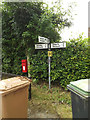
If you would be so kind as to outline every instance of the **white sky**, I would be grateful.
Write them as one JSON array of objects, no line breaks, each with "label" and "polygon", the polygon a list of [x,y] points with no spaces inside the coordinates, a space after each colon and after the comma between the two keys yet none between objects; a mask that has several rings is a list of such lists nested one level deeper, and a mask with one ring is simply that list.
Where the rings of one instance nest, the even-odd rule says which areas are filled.
[{"label": "white sky", "polygon": [[88,25],[90,28],[90,0],[88,3]]},{"label": "white sky", "polygon": [[[62,0],[63,2],[63,8],[66,8],[68,5],[69,4],[72,2],[76,2],[77,4],[78,5],[74,8],[73,8],[72,12],[78,14],[73,16],[74,20],[72,21],[73,23],[72,27],[64,29],[62,32],[61,37],[62,35],[62,40],[69,40],[69,38],[77,38],[79,35],[80,34],[83,32],[84,33],[84,37],[88,38],[88,3],[90,0]],[[46,2],[48,3],[52,1],[55,1],[53,0],[52,0],[48,1],[48,0],[44,0],[49,2]]]}]

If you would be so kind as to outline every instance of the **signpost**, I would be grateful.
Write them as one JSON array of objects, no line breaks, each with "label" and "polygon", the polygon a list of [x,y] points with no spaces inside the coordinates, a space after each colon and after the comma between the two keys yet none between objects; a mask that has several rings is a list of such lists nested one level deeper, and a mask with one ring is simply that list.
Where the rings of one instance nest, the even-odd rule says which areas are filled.
[{"label": "signpost", "polygon": [[48,48],[48,44],[35,44],[35,49],[47,49]]},{"label": "signpost", "polygon": [[66,42],[62,42],[58,43],[51,43],[51,48],[65,48],[66,46]]},{"label": "signpost", "polygon": [[48,49],[48,59],[49,71],[48,69],[49,73],[49,90],[51,85],[50,84],[51,79],[50,81],[50,66],[51,68],[50,61],[51,61],[50,57],[52,57],[52,53],[51,49],[58,48],[65,48],[66,46],[66,42],[65,41],[58,43],[50,43],[50,40],[48,38],[42,37],[39,36],[38,39],[39,39],[39,43],[47,43],[45,44],[35,44],[35,49]]},{"label": "signpost", "polygon": [[47,38],[39,36],[38,38],[40,43],[50,43],[50,40]]}]

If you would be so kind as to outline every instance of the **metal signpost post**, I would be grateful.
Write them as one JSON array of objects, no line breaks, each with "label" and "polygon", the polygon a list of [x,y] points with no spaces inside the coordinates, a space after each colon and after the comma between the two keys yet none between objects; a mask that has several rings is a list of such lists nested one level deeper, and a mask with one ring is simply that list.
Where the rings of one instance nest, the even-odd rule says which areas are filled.
[{"label": "metal signpost post", "polygon": [[49,67],[49,90],[50,88],[50,57],[48,57],[48,61]]},{"label": "metal signpost post", "polygon": [[56,48],[65,48],[66,46],[66,42],[64,41],[65,42],[55,43],[51,43],[49,39],[44,37],[40,37],[39,35],[38,39],[39,37],[39,43],[47,43],[45,44],[35,44],[35,49],[48,49],[48,64],[49,70],[48,68],[49,74],[48,72],[49,76],[49,90],[51,88],[51,84],[50,75],[50,71],[51,63],[50,65],[51,58],[49,57],[52,57],[52,53],[51,49]]},{"label": "metal signpost post", "polygon": [[50,64],[50,59],[51,61],[50,56],[51,58],[50,53],[51,51],[52,53],[51,48],[51,44],[49,42],[48,47],[48,59],[49,71],[48,69],[49,73],[49,90],[50,88],[50,67],[51,65]]}]

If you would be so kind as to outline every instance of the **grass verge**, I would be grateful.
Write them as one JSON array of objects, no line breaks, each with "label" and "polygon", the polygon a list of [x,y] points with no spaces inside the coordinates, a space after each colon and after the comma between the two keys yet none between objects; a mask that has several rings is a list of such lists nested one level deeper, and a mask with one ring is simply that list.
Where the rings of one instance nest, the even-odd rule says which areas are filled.
[{"label": "grass verge", "polygon": [[57,117],[64,118],[72,118],[72,112],[71,103],[71,99],[70,92],[67,91],[62,89],[62,88],[59,87],[61,86],[53,86],[52,84],[52,87],[49,91],[48,86],[48,84],[47,83],[35,84],[33,82],[31,88],[32,92],[31,90],[32,95],[32,99],[29,101],[29,105],[31,110],[31,114],[30,112],[31,116],[33,114],[35,114],[35,112],[45,112],[51,114],[56,114]]}]

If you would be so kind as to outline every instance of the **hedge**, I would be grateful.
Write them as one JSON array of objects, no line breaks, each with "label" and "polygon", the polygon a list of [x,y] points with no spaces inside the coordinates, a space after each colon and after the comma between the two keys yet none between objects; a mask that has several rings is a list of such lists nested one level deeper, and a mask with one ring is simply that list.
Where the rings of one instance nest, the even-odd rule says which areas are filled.
[{"label": "hedge", "polygon": [[[79,36],[79,38],[75,40],[75,39],[69,41],[71,42],[67,42],[66,48],[58,49],[52,49],[53,53],[53,55],[51,59],[51,81],[55,81],[54,82],[58,81],[62,87],[66,88],[67,84],[69,84],[71,80],[72,81],[77,81],[75,80],[90,78],[89,61],[90,63],[88,48],[88,43],[87,39],[83,40]],[[48,81],[48,55],[47,50],[36,50],[37,52],[38,53],[34,54],[32,59],[31,60],[32,64],[31,65],[31,75],[34,80],[39,81],[39,80]]]},{"label": "hedge", "polygon": [[[70,40],[70,41],[66,43],[66,48],[58,49],[52,49],[53,53],[53,56],[51,58],[51,82],[56,82],[60,83],[60,85],[64,88],[66,88],[67,84],[69,84],[71,80],[72,81],[77,81],[75,80],[90,78],[90,73],[89,64],[90,60],[88,48],[88,40],[86,39],[82,40],[82,39],[81,35],[79,38]],[[40,80],[48,82],[48,51],[46,50],[35,50],[34,54],[30,58],[30,70],[33,81],[39,82]],[[10,59],[8,56],[6,59],[4,55],[3,62],[3,72],[10,72],[16,74],[26,75],[27,74],[22,74],[21,60],[26,57],[21,54],[16,57],[15,58],[13,62],[15,64],[12,66],[9,65],[10,61]],[[11,69],[12,71],[9,70]]]}]

